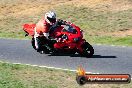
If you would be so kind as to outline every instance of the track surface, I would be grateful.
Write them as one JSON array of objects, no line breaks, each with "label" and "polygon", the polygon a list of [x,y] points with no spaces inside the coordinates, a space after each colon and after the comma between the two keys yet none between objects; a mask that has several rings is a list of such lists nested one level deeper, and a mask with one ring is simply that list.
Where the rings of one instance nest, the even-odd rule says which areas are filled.
[{"label": "track surface", "polygon": [[85,68],[87,72],[100,73],[127,73],[132,74],[132,47],[125,47],[101,45],[94,45],[95,53],[93,57],[91,58],[87,58],[81,57],[78,55],[66,55],[54,56],[42,54],[37,53],[32,47],[29,40],[18,40],[4,39],[0,39],[0,59],[1,61],[5,61],[13,63],[19,63],[37,65],[41,65],[52,67],[62,68],[67,69],[76,70],[79,65],[81,65]]}]

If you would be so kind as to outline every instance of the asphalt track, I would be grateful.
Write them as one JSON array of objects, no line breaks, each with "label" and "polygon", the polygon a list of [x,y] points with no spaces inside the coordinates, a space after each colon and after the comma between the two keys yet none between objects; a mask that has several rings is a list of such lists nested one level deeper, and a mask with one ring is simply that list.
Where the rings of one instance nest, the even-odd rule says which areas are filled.
[{"label": "asphalt track", "polygon": [[78,54],[74,55],[66,55],[62,54],[58,56],[53,56],[44,54],[40,54],[35,51],[32,47],[30,43],[30,40],[24,40],[6,39],[0,39],[0,61],[2,61],[14,63],[19,63],[26,64],[37,65],[53,67],[61,68],[66,69],[76,70],[78,66],[82,65],[87,72],[98,73],[107,73],[112,74],[110,73],[121,74],[119,73],[127,74],[131,74],[132,76],[132,47],[113,46],[103,45],[94,45],[95,53],[93,57],[91,58],[80,57]]}]

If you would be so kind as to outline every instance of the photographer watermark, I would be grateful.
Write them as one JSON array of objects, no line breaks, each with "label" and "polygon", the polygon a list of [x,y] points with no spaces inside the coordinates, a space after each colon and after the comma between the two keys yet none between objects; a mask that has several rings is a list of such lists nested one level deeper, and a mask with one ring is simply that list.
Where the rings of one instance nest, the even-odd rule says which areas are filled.
[{"label": "photographer watermark", "polygon": [[80,66],[77,72],[76,80],[78,84],[83,85],[87,83],[115,83],[113,84],[118,83],[130,83],[131,81],[131,76],[128,74],[86,74],[84,69],[81,67]]}]

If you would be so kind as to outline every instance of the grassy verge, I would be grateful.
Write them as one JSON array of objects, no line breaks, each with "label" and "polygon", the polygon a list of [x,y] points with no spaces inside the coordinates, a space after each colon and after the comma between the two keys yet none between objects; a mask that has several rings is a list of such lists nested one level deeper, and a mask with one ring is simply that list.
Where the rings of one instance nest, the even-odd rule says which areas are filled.
[{"label": "grassy verge", "polygon": [[106,36],[86,36],[87,41],[90,41],[90,43],[95,44],[103,44],[112,45],[123,46],[121,45],[126,46],[132,46],[132,36],[120,37]]},{"label": "grassy verge", "polygon": [[130,84],[87,84],[83,86],[79,86],[76,82],[75,78],[76,76],[77,75],[73,72],[58,70],[44,68],[28,66],[24,65],[17,65],[6,63],[0,63],[0,88],[96,88],[115,88],[128,88],[132,87],[132,86],[131,82]]},{"label": "grassy verge", "polygon": [[[43,15],[43,13],[49,10],[53,10],[57,12],[58,18],[62,18],[62,19],[70,21],[78,25],[82,29],[85,31],[85,38],[90,42],[94,43],[94,44],[98,43],[105,44],[126,45],[130,46],[132,45],[131,41],[132,37],[132,34],[123,36],[122,35],[114,36],[112,34],[108,34],[111,33],[116,32],[117,35],[119,33],[117,32],[124,31],[121,33],[125,33],[127,28],[127,30],[132,32],[132,19],[131,21],[132,13],[132,8],[128,8],[130,9],[116,11],[112,10],[111,9],[113,5],[105,4],[99,4],[94,7],[83,6],[75,6],[77,5],[73,3],[67,4],[64,3],[66,2],[70,2],[70,0],[64,0],[61,2],[62,1],[45,2],[41,0],[36,0],[38,1],[33,0],[29,0],[24,2],[24,3],[18,0],[13,0],[12,2],[8,2],[11,0],[7,0],[3,1],[4,0],[0,1],[0,12],[1,10],[0,17],[0,37],[9,38],[19,38],[23,39],[24,37],[24,33],[22,29],[22,25],[25,23],[36,23]],[[124,3],[121,1],[117,2],[120,3]],[[56,3],[59,3],[59,5],[54,4]]]}]

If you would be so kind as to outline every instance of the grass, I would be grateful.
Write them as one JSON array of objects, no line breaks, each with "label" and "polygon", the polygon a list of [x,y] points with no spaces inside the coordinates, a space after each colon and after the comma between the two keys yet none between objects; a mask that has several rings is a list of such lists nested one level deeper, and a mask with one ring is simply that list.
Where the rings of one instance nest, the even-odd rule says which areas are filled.
[{"label": "grass", "polygon": [[96,88],[94,87],[99,88],[128,88],[132,87],[132,86],[131,82],[130,84],[87,84],[83,86],[79,86],[76,82],[75,77],[76,79],[76,73],[74,72],[58,70],[45,68],[35,67],[25,65],[21,65],[8,63],[0,63],[0,88]]},{"label": "grass", "polygon": [[95,44],[93,43],[99,44],[103,44],[112,45],[123,46],[121,45],[128,46],[132,46],[132,36],[123,37],[119,37],[107,36],[86,36],[87,40],[91,42],[89,43]]},{"label": "grass", "polygon": [[[117,36],[110,35],[109,33],[117,32],[122,31],[125,33],[127,28],[130,32],[132,29],[132,19],[131,21],[132,13],[132,8],[128,8],[130,9],[116,11],[112,10],[111,9],[110,5],[105,4],[98,4],[94,6],[96,7],[90,7],[81,5],[77,7],[75,3],[65,4],[66,1],[69,2],[71,0],[56,1],[51,2],[53,1],[45,2],[40,0],[34,1],[36,0],[30,0],[23,2],[16,0],[11,1],[9,0],[3,0],[1,1],[0,2],[0,12],[1,10],[0,17],[0,37],[9,38],[19,38],[23,39],[24,37],[24,33],[22,29],[22,25],[25,23],[35,23],[40,19],[44,12],[48,11],[49,9],[57,12],[58,18],[62,18],[62,19],[70,21],[78,25],[82,29],[85,31],[85,38],[90,42],[94,44],[98,43],[105,44],[127,45],[131,46],[132,45],[130,40],[128,39],[132,39],[132,34],[129,36],[126,35],[124,36],[121,35]],[[118,3],[123,3],[123,1],[118,1]],[[59,5],[54,4],[56,3],[59,3]]]}]

